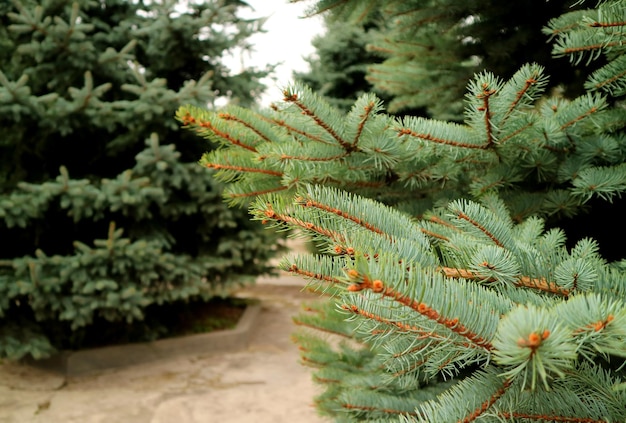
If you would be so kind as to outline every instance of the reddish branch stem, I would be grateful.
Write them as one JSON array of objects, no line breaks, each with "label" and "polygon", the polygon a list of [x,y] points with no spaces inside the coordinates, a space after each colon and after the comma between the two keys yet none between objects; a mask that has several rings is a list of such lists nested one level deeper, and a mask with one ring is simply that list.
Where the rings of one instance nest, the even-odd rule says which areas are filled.
[{"label": "reddish branch stem", "polygon": [[253,152],[258,152],[255,148],[242,142],[241,141],[230,136],[230,134],[223,132],[219,130],[208,121],[196,119],[189,114],[188,114],[181,118],[183,125],[195,125],[199,127],[208,129],[218,136],[226,140],[232,144],[244,148]]},{"label": "reddish branch stem", "polygon": [[331,207],[325,204],[310,199],[296,198],[297,203],[303,207],[309,207],[316,208],[343,218],[349,220],[366,229],[376,233],[382,235],[389,237],[390,236],[380,229],[369,223],[364,221],[358,217],[350,214],[340,209]]},{"label": "reddish branch stem", "polygon": [[264,212],[265,216],[270,219],[294,225],[317,233],[327,237],[339,243],[345,243],[345,240],[343,236],[337,232],[329,230],[314,224],[311,222],[306,222],[300,219],[287,215],[276,213],[269,204],[268,207]]},{"label": "reddish branch stem", "polygon": [[431,332],[427,332],[415,326],[396,321],[389,320],[380,316],[362,309],[355,305],[349,305],[343,304],[342,308],[353,313],[361,315],[367,318],[396,328],[406,332],[414,332],[418,334],[417,336],[419,339],[434,338],[441,338],[435,334]]},{"label": "reddish branch stem", "polygon": [[322,139],[316,136],[291,126],[284,122],[284,120],[270,119],[264,118],[269,122],[273,123],[286,129],[287,131],[299,134],[314,141],[322,143],[328,145],[335,145]]},{"label": "reddish branch stem", "polygon": [[261,173],[270,175],[275,176],[282,176],[284,173],[280,172],[267,169],[263,169],[246,167],[230,165],[225,165],[213,163],[209,163],[205,165],[205,167],[219,170],[225,169],[226,170],[232,170],[240,172],[255,173]]},{"label": "reddish branch stem", "polygon": [[511,381],[507,379],[504,383],[502,387],[495,392],[491,397],[481,404],[481,406],[475,410],[469,415],[463,419],[458,421],[461,423],[470,423],[474,421],[479,417],[493,405],[506,391],[511,385]]},{"label": "reddish branch stem", "polygon": [[505,137],[503,137],[499,140],[499,144],[501,145],[510,139],[529,128],[533,127],[533,123],[527,123],[525,125],[509,134]]},{"label": "reddish branch stem", "polygon": [[264,141],[271,142],[271,139],[270,139],[256,128],[249,123],[235,116],[228,113],[219,113],[218,115],[221,119],[233,121],[237,122],[243,125],[251,130],[261,137]]},{"label": "reddish branch stem", "polygon": [[420,231],[426,235],[435,238],[440,239],[444,241],[449,241],[449,238],[445,236],[428,230],[423,228],[421,228]]},{"label": "reddish branch stem", "polygon": [[462,212],[458,212],[457,215],[458,218],[462,219],[467,221],[486,235],[498,246],[500,247],[504,247],[502,243],[490,232],[484,227],[474,220]]},{"label": "reddish branch stem", "polygon": [[319,157],[297,156],[291,156],[284,154],[280,155],[280,160],[289,160],[306,161],[313,162],[334,161],[340,159],[346,156],[348,154],[344,152],[344,153],[338,155],[326,157]]},{"label": "reddish branch stem", "polygon": [[488,148],[493,145],[494,141],[491,125],[491,115],[489,99],[492,95],[496,93],[496,90],[491,89],[490,91],[488,88],[488,84],[484,83],[482,84],[483,92],[476,97],[483,100],[483,106],[478,108],[479,111],[483,111],[484,113],[485,128],[487,136],[487,142],[484,148]]},{"label": "reddish branch stem", "polygon": [[345,149],[349,152],[353,150],[353,146],[344,140],[325,122],[304,104],[298,99],[298,95],[294,93],[294,94],[289,95],[286,91],[284,101],[293,103],[301,110],[303,114],[312,118],[316,123],[316,124],[322,128],[329,134]]},{"label": "reddish branch stem", "polygon": [[[532,288],[560,295],[567,296],[570,294],[570,290],[561,287],[553,282],[549,282],[544,278],[533,278],[526,276],[519,276],[516,285],[522,287]],[[480,276],[467,269],[459,269],[447,267],[439,267],[438,270],[444,273],[446,277],[457,278],[461,278],[471,280],[484,280]],[[486,281],[495,281],[493,278]]]},{"label": "reddish branch stem", "polygon": [[302,269],[298,268],[298,265],[292,264],[289,269],[289,271],[305,277],[308,277],[327,282],[330,282],[334,284],[338,284],[342,282],[342,281],[336,278],[319,273],[315,273]]},{"label": "reddish branch stem", "polygon": [[596,44],[586,46],[567,48],[563,50],[563,54],[573,54],[593,50],[597,50],[609,47],[621,46],[624,43],[621,41],[615,41],[615,42]]},{"label": "reddish branch stem", "polygon": [[587,25],[590,27],[602,27],[606,28],[611,27],[626,26],[626,22],[625,21],[619,22],[611,22],[607,23],[603,22],[597,22],[597,21]]},{"label": "reddish branch stem", "polygon": [[415,132],[408,128],[403,128],[398,131],[398,136],[409,135],[413,137],[422,139],[427,141],[431,141],[436,143],[448,145],[465,148],[476,149],[486,149],[489,147],[486,145],[481,145],[465,143],[447,139],[439,138],[427,133],[419,133]]},{"label": "reddish branch stem", "polygon": [[362,115],[362,119],[359,124],[357,130],[357,132],[354,139],[352,143],[352,147],[355,148],[358,143],[359,140],[366,122],[369,117],[371,112],[376,104],[374,102],[370,102],[364,109],[364,114]]},{"label": "reddish branch stem", "polygon": [[523,97],[533,85],[534,85],[539,81],[535,77],[531,77],[526,80],[523,88],[516,93],[516,98],[511,104],[504,117],[500,123],[501,128],[504,122],[506,121],[515,109]]},{"label": "reddish branch stem", "polygon": [[[366,275],[361,275],[361,282],[349,286],[347,290],[354,291],[359,291],[365,289],[371,289],[372,291],[381,293],[382,295],[408,307],[427,318],[447,327],[451,331],[456,333],[460,336],[469,340],[471,344],[485,349],[489,351],[493,350],[493,345],[487,340],[472,331],[459,322],[458,318],[448,319],[441,315],[437,311],[426,304],[415,300],[391,288],[384,285],[382,281],[378,280],[371,281]],[[354,271],[358,276],[358,272]]]},{"label": "reddish branch stem", "polygon": [[598,111],[597,107],[592,107],[585,113],[568,122],[562,125],[560,129],[563,130],[568,127],[580,121],[594,113]]},{"label": "reddish branch stem", "polygon": [[608,79],[600,83],[594,85],[595,88],[599,89],[623,78],[626,76],[626,71],[619,73]]}]

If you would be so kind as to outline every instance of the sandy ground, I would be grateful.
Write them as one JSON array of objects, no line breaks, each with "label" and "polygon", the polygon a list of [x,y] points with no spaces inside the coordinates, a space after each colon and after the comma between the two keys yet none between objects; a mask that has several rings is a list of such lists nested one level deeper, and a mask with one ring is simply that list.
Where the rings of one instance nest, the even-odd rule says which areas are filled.
[{"label": "sandy ground", "polygon": [[123,369],[104,371],[94,375],[70,378],[21,365],[8,363],[0,364],[0,423],[44,422],[49,423],[127,423],[233,423],[238,422],[271,423],[320,423],[328,421],[318,416],[312,404],[318,390],[311,380],[311,371],[300,364],[297,348],[289,338],[295,328],[290,318],[297,313],[301,302],[312,297],[301,292],[302,282],[282,278],[263,282],[245,290],[242,295],[261,299],[262,309],[248,348],[235,352],[190,356],[139,365]]}]

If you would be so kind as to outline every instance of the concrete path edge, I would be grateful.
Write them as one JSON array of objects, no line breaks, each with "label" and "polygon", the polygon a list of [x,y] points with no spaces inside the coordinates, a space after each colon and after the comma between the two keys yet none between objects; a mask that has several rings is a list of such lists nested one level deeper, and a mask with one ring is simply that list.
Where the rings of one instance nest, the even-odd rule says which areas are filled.
[{"label": "concrete path edge", "polygon": [[249,304],[244,312],[235,328],[208,333],[163,339],[151,342],[127,344],[75,351],[63,351],[49,358],[41,360],[23,360],[27,364],[70,377],[82,376],[112,369],[119,368],[187,355],[234,351],[247,348],[250,336],[261,310],[261,304]]}]

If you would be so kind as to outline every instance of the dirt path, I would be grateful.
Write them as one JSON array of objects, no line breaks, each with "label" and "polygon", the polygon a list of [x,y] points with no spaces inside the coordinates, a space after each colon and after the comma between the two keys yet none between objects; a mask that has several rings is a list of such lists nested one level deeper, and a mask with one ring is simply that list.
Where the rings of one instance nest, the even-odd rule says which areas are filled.
[{"label": "dirt path", "polygon": [[62,376],[20,365],[4,363],[0,365],[0,423],[44,422],[49,423],[201,423],[236,423],[243,422],[266,423],[320,423],[328,421],[318,417],[312,403],[317,391],[311,380],[310,370],[299,364],[298,348],[289,340],[294,328],[290,318],[296,314],[303,299],[312,297],[300,292],[302,281],[278,279],[267,281],[242,291],[242,295],[261,299],[262,309],[248,348],[237,352],[193,356],[139,365],[124,369],[112,370],[93,375],[66,379]]}]

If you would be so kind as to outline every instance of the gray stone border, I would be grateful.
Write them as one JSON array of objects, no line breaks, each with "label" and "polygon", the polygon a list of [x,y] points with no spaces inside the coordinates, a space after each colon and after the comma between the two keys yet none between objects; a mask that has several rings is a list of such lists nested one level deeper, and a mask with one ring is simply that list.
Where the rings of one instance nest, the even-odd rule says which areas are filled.
[{"label": "gray stone border", "polygon": [[261,304],[248,304],[236,327],[232,329],[165,339],[143,343],[137,343],[74,351],[65,351],[47,359],[41,360],[26,360],[28,364],[63,374],[69,377],[81,376],[111,369],[125,367],[148,362],[188,355],[195,355],[219,352],[226,352],[246,348],[249,344],[249,336],[261,310]]}]

